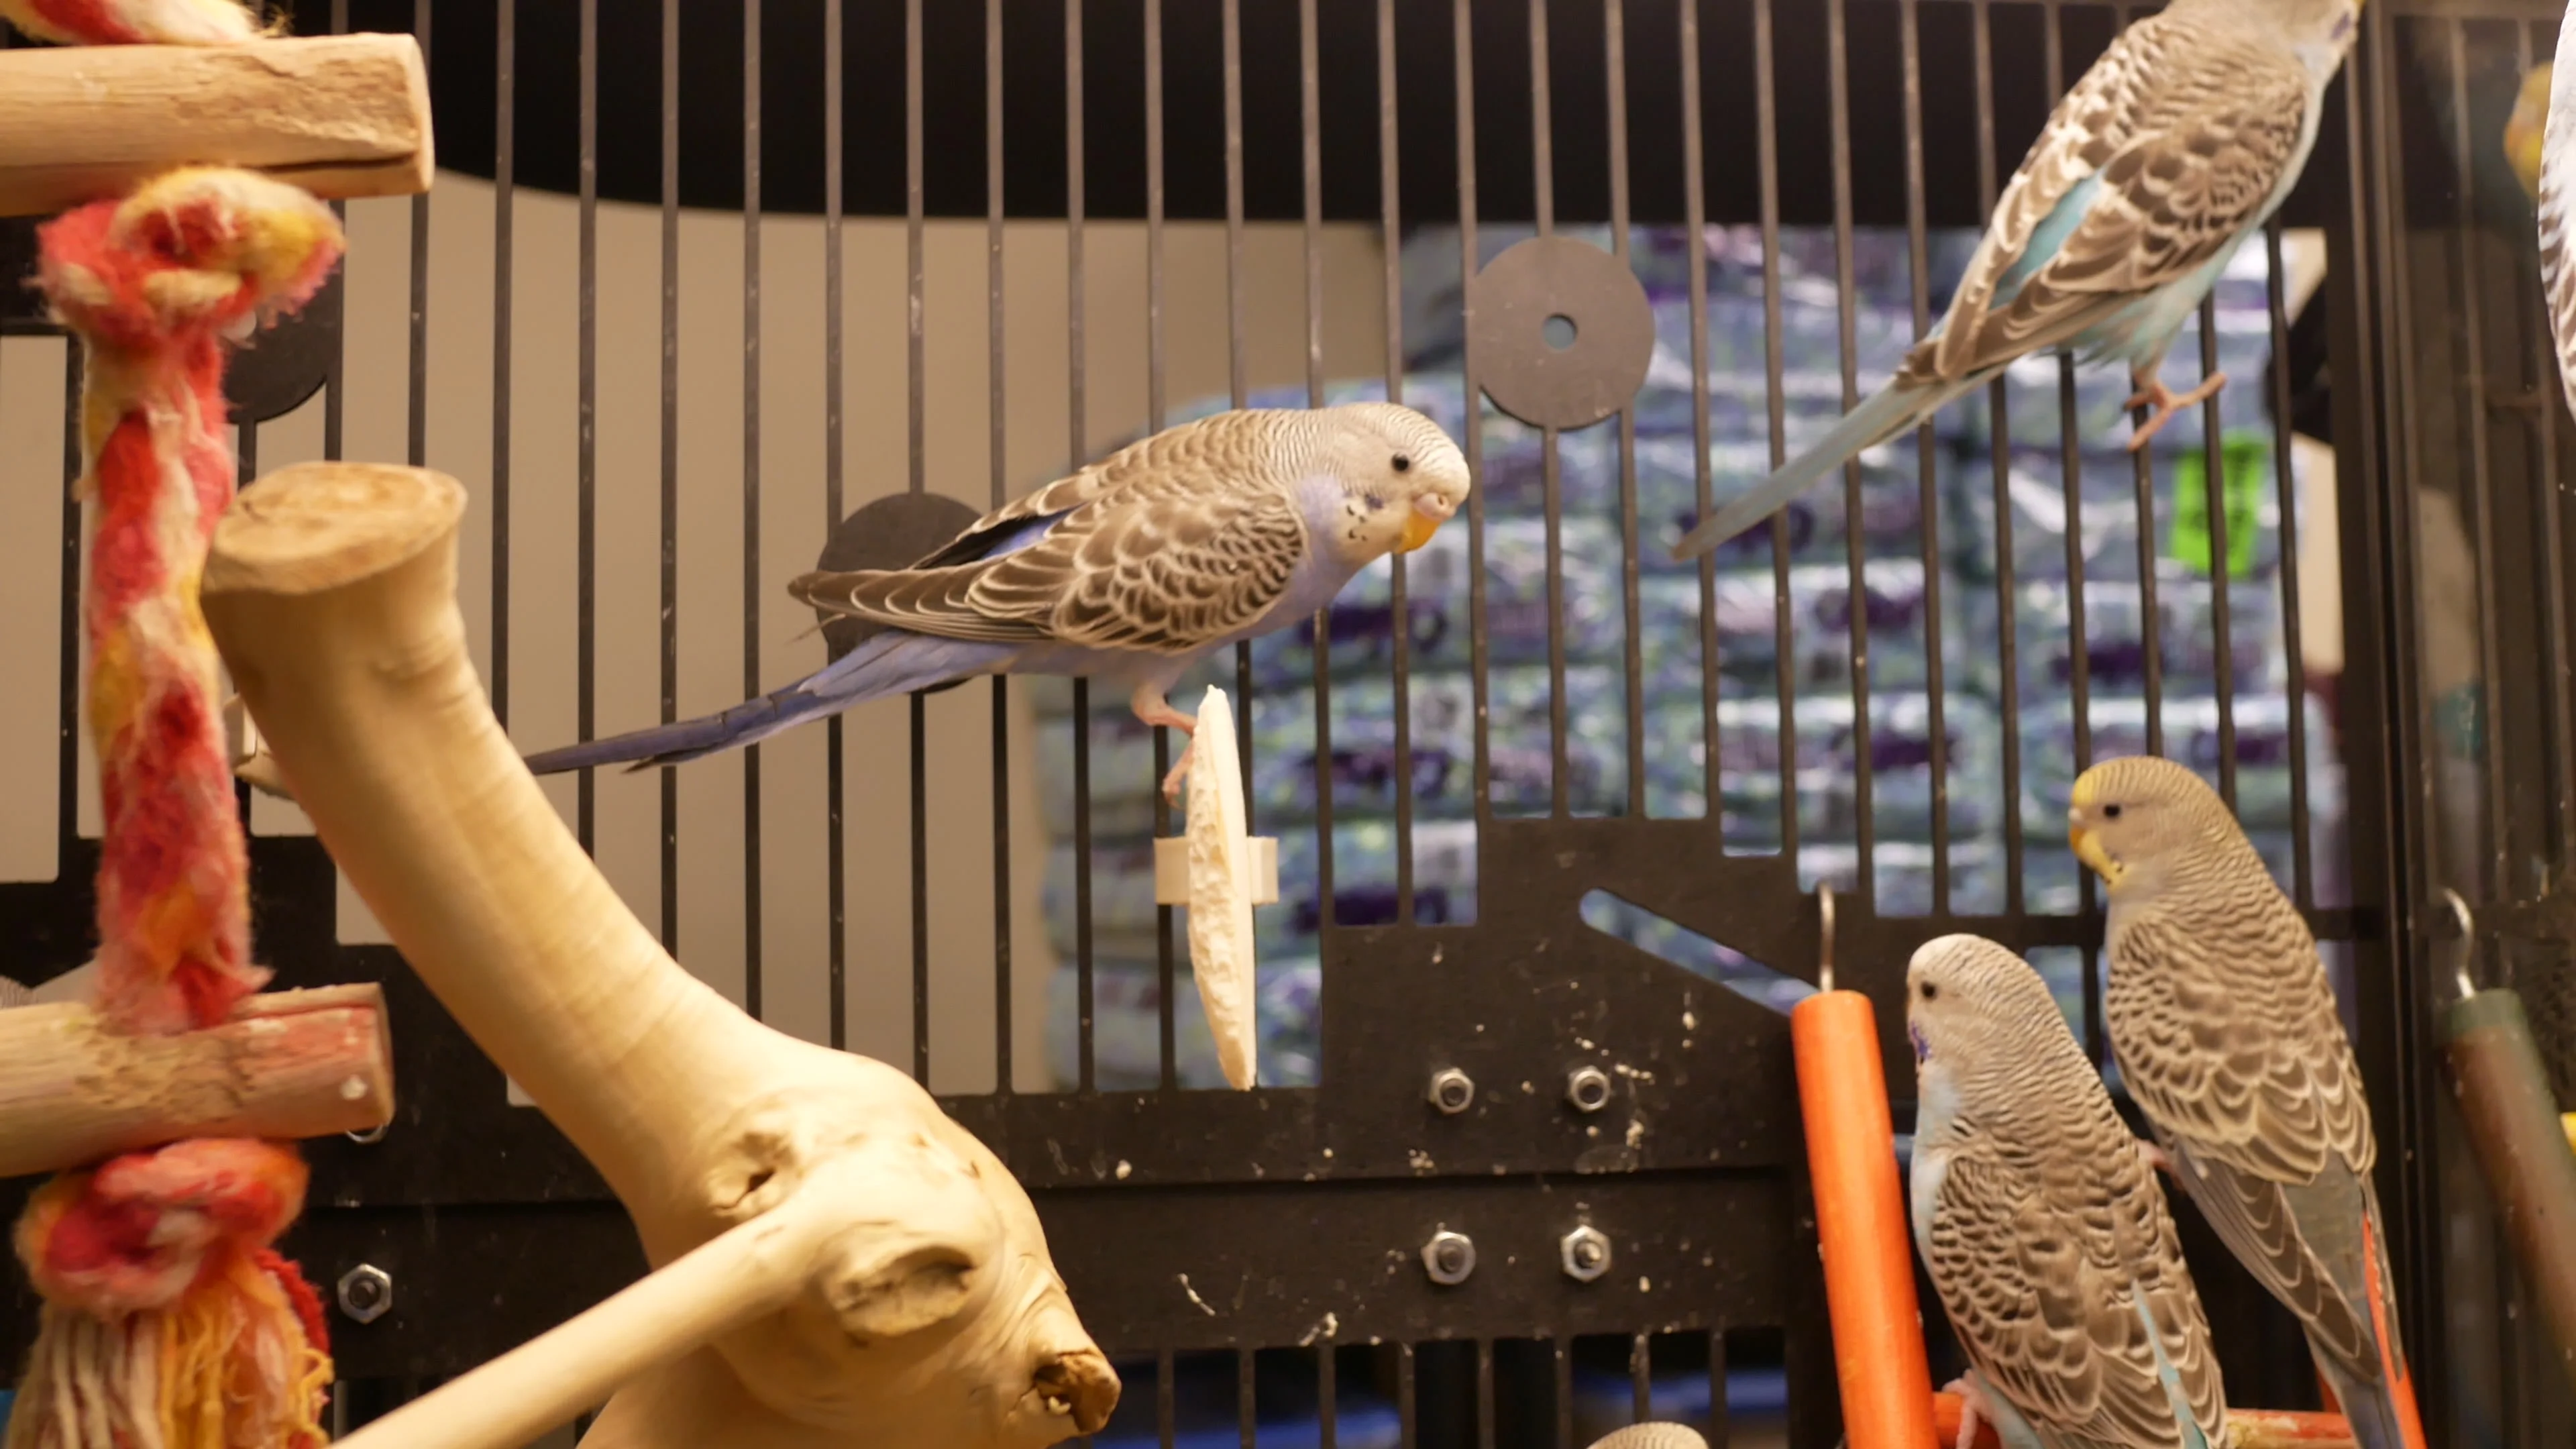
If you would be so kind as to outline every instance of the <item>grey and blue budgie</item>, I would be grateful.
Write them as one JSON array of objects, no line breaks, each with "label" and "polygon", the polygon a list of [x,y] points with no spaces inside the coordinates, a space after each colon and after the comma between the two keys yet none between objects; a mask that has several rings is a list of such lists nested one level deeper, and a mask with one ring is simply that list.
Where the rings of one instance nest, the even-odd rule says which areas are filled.
[{"label": "grey and blue budgie", "polygon": [[1950,401],[1986,385],[2024,355],[2064,349],[2082,361],[2126,363],[2139,390],[2129,404],[2156,410],[2133,434],[2130,448],[2141,447],[2173,414],[2215,395],[2223,374],[2178,397],[2158,380],[2166,351],[2245,239],[2259,230],[2298,181],[2317,132],[2321,97],[2352,43],[2361,0],[2177,0],[2125,30],[2059,105],[2002,194],[1946,313],[1906,357],[1888,384],[1853,410],[1818,443],[1687,533],[1675,556],[1690,559],[1741,533],[1858,453],[1919,425]]},{"label": "grey and blue budgie", "polygon": [[2227,1444],[2223,1387],[2208,1328],[2160,1186],[2042,978],[2021,957],[1982,937],[1952,934],[1918,949],[1907,975],[1907,1022],[1917,1064],[1918,1112],[1911,1159],[1911,1221],[1916,1247],[1971,1364],[1958,1449],[1971,1449],[1980,1417],[1993,1423],[2006,1449],[2222,1449]]},{"label": "grey and blue budgie", "polygon": [[[819,609],[885,626],[832,664],[796,683],[716,714],[541,753],[526,762],[538,774],[630,762],[637,768],[675,764],[741,746],[866,701],[993,673],[1053,674],[1103,678],[1129,690],[1131,709],[1145,724],[1192,730],[1193,719],[1170,706],[1165,692],[1209,653],[1312,615],[1376,559],[1421,547],[1467,499],[1470,475],[1459,448],[1429,417],[1400,405],[1357,403],[1325,409],[1237,410],[1169,428],[994,511],[909,568],[808,574],[790,584],[793,596]],[[1186,749],[1164,784],[1174,793],[1189,761]]]},{"label": "grey and blue budgie", "polygon": [[[2540,262],[2564,397],[2571,413],[2576,413],[2576,258],[2567,254],[2576,243],[2576,225],[2569,208],[2576,207],[2576,62],[2564,67],[2551,66],[2546,110],[2540,134],[2537,198]],[[2562,18],[2558,55],[2576,57],[2569,45],[2576,37],[2576,6],[2571,6]]]},{"label": "grey and blue budgie", "polygon": [[2376,1144],[2360,1074],[2313,936],[2219,796],[2187,767],[2143,756],[2102,762],[2078,777],[2070,797],[2070,839],[2077,856],[2106,883],[2108,976],[2103,1006],[2108,1038],[2127,1090],[2147,1118],[2167,1166],[2238,1260],[2301,1321],[2321,1375],[2334,1392],[2361,1449],[2422,1449],[2424,1442],[2403,1349],[2383,1217],[2372,1180]]}]

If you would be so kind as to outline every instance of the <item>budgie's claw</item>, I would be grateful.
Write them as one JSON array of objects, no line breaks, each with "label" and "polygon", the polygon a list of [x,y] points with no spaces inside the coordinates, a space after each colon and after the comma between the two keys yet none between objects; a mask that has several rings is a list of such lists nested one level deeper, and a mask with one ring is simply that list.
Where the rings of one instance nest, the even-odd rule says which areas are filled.
[{"label": "budgie's claw", "polygon": [[1167,803],[1177,806],[1179,802],[1179,792],[1186,776],[1190,755],[1190,746],[1186,741],[1179,757],[1162,782],[1162,793]]},{"label": "budgie's claw", "polygon": [[2224,372],[2213,372],[2200,386],[2185,394],[2175,395],[2158,379],[2144,383],[2140,390],[2124,403],[2124,410],[2150,406],[2155,410],[2152,416],[2137,427],[2128,446],[2130,452],[2142,449],[2175,414],[2214,398],[2228,382]]},{"label": "budgie's claw", "polygon": [[2169,1176],[2175,1175],[2175,1167],[2170,1157],[2163,1149],[2145,1139],[2137,1139],[2135,1143],[2140,1158],[2151,1170],[2164,1173]]},{"label": "budgie's claw", "polygon": [[1149,727],[1169,727],[1181,731],[1184,737],[1184,745],[1177,759],[1163,780],[1162,792],[1167,803],[1178,804],[1180,786],[1186,775],[1190,757],[1190,741],[1194,736],[1195,720],[1172,707],[1160,689],[1148,685],[1139,687],[1131,697],[1131,710],[1140,721]]},{"label": "budgie's claw", "polygon": [[1961,1398],[1962,1411],[1955,1449],[1974,1449],[1978,1430],[1984,1422],[1992,1422],[1992,1416],[1987,1412],[1984,1392],[1975,1374],[1971,1373],[1953,1381],[1943,1388],[1943,1392],[1956,1394]]}]

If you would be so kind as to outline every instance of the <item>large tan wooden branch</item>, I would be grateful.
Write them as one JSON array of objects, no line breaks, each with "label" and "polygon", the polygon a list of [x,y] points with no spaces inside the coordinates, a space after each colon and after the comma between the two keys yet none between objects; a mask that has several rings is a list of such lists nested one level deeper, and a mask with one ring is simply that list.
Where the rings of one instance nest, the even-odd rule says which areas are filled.
[{"label": "large tan wooden branch", "polygon": [[676,965],[630,913],[568,833],[494,719],[467,656],[453,588],[462,488],[428,470],[323,463],[282,470],[244,491],[220,526],[204,584],[204,606],[230,671],[288,788],[408,961],[488,1054],[592,1160],[633,1216],[656,1274],[637,1287],[352,1437],[353,1449],[513,1449],[625,1381],[584,1443],[603,1449],[870,1445],[875,1449],[1036,1449],[1103,1425],[1119,1383],[1071,1309],[1028,1197],[997,1160],[908,1077],[880,1063],[801,1042],[759,1025]]},{"label": "large tan wooden branch", "polygon": [[435,161],[429,92],[419,46],[409,34],[361,34],[203,46],[22,47],[0,51],[0,216],[39,215],[126,193],[151,176],[187,164],[229,165],[267,173],[326,199],[418,194],[430,188]]}]

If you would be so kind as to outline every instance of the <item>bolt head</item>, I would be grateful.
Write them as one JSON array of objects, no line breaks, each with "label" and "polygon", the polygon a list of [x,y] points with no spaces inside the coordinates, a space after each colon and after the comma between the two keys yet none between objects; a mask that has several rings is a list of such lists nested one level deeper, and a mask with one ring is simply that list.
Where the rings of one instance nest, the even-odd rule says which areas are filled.
[{"label": "bolt head", "polygon": [[1443,1114],[1456,1115],[1465,1111],[1474,1101],[1475,1087],[1471,1078],[1459,1068],[1447,1068],[1434,1073],[1430,1079],[1427,1091],[1427,1099]]},{"label": "bolt head", "polygon": [[361,1263],[341,1276],[336,1285],[337,1303],[344,1315],[362,1325],[374,1322],[390,1310],[393,1299],[393,1280],[388,1272],[370,1263]]},{"label": "bolt head", "polygon": [[1566,1099],[1576,1110],[1587,1114],[1599,1111],[1608,1104],[1612,1093],[1612,1084],[1608,1075],[1598,1067],[1584,1066],[1570,1072],[1567,1079]]},{"label": "bolt head", "polygon": [[1568,1232],[1560,1241],[1561,1263],[1565,1275],[1579,1282],[1596,1281],[1609,1270],[1613,1257],[1611,1241],[1595,1228],[1585,1225]]},{"label": "bolt head", "polygon": [[1476,1266],[1476,1253],[1471,1239],[1457,1232],[1444,1230],[1434,1234],[1424,1246],[1422,1254],[1427,1273],[1433,1282],[1445,1286],[1453,1286],[1467,1280]]}]

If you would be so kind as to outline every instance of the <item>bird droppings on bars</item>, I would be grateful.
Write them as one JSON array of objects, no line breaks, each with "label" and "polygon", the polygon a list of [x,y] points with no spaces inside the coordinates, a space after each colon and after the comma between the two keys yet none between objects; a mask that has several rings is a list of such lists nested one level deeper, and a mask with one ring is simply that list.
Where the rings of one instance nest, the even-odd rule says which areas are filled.
[{"label": "bird droppings on bars", "polygon": [[1319,1339],[1332,1339],[1338,1334],[1338,1317],[1328,1310],[1318,1322],[1308,1329],[1297,1345],[1302,1348],[1310,1347]]},{"label": "bird droppings on bars", "polygon": [[1122,1159],[1115,1166],[1114,1175],[1117,1180],[1124,1181],[1128,1179],[1132,1172],[1132,1166],[1130,1162]]},{"label": "bird droppings on bars", "polygon": [[1191,1303],[1198,1307],[1203,1313],[1212,1318],[1218,1316],[1216,1310],[1206,1302],[1191,1284],[1186,1273],[1176,1275],[1179,1284]]},{"label": "bird droppings on bars", "polygon": [[1641,1275],[1638,1281],[1638,1289],[1640,1293],[1647,1293],[1651,1291],[1651,1282],[1649,1277]]},{"label": "bird droppings on bars", "polygon": [[1321,1156],[1328,1161],[1334,1158],[1334,1150],[1328,1146],[1322,1149]]},{"label": "bird droppings on bars", "polygon": [[1434,1161],[1430,1154],[1418,1148],[1408,1149],[1408,1159],[1411,1169],[1418,1174],[1431,1174],[1435,1169]]},{"label": "bird droppings on bars", "polygon": [[1682,1012],[1681,1023],[1685,1031],[1695,1031],[1697,1023],[1695,1012],[1687,1008]]}]

